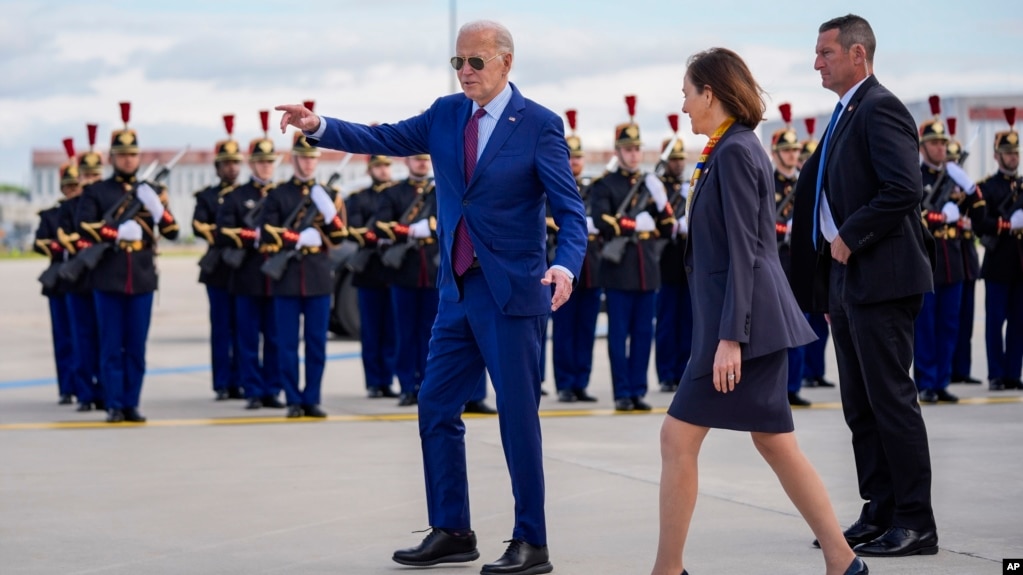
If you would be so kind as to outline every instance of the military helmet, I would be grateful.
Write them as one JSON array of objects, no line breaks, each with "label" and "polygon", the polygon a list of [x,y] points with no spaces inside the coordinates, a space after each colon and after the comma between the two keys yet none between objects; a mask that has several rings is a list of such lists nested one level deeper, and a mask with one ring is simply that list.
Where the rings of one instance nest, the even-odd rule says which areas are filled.
[{"label": "military helmet", "polygon": [[215,143],[214,150],[214,162],[227,161],[242,161],[243,157],[240,148],[239,143],[233,139],[234,114],[227,114],[222,117],[228,138]]},{"label": "military helmet", "polygon": [[98,124],[87,124],[87,131],[89,146],[89,150],[78,157],[78,166],[80,174],[98,175],[102,173],[103,168],[102,156],[94,150],[98,128]]},{"label": "military helmet", "polygon": [[771,149],[775,152],[785,150],[801,149],[802,145],[800,143],[796,132],[791,125],[792,116],[791,111],[791,104],[787,103],[783,103],[778,106],[782,119],[786,123],[784,127],[773,132],[771,139]]},{"label": "military helmet", "polygon": [[928,141],[938,140],[947,142],[949,139],[948,134],[940,117],[940,97],[936,95],[931,95],[928,100],[933,118],[922,123],[919,128],[919,135],[921,143]]},{"label": "military helmet", "polygon": [[124,124],[124,128],[112,131],[110,153],[113,154],[138,154],[139,150],[136,132],[128,127],[130,116],[131,106],[130,102],[120,102],[121,118]]},{"label": "military helmet", "polygon": [[629,122],[616,125],[615,131],[615,147],[618,148],[628,146],[642,146],[639,127],[634,121],[636,99],[636,95],[626,95],[625,100],[629,116]]},{"label": "military helmet", "polygon": [[1016,113],[1015,107],[1003,109],[1006,120],[1009,125],[1009,130],[997,132],[994,139],[994,148],[995,152],[1008,153],[1019,151],[1019,134],[1014,128]]},{"label": "military helmet", "polygon": [[77,185],[79,182],[79,171],[76,162],[76,155],[74,149],[72,138],[64,138],[63,143],[68,158],[67,162],[60,166],[60,186],[71,185]]},{"label": "military helmet", "polygon": [[565,112],[571,132],[566,137],[566,143],[569,150],[570,157],[583,157],[584,155],[581,140],[576,134],[577,116],[577,110],[571,109]]},{"label": "military helmet", "polygon": [[277,155],[274,145],[273,140],[269,138],[268,134],[269,110],[261,110],[259,113],[263,134],[263,138],[256,138],[250,141],[248,153],[250,161],[273,161],[277,159]]}]

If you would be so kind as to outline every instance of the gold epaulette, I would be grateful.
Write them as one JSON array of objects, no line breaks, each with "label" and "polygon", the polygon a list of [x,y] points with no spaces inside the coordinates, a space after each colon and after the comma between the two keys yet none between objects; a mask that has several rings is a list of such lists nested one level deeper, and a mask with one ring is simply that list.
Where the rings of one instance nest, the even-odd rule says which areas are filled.
[{"label": "gold epaulette", "polygon": [[601,217],[602,220],[606,222],[614,228],[614,232],[616,236],[621,236],[621,229],[617,220],[613,215],[607,214],[603,214]]}]

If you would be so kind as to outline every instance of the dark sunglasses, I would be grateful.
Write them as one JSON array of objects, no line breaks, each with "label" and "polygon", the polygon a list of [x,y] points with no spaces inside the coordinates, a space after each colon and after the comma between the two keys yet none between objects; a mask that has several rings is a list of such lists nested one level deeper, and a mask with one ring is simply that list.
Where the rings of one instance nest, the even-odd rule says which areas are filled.
[{"label": "dark sunglasses", "polygon": [[450,61],[451,65],[456,71],[461,69],[466,61],[475,70],[480,71],[484,69],[485,64],[500,56],[506,55],[503,53],[499,53],[494,56],[485,60],[481,57],[476,56],[467,58],[458,56],[452,57]]}]

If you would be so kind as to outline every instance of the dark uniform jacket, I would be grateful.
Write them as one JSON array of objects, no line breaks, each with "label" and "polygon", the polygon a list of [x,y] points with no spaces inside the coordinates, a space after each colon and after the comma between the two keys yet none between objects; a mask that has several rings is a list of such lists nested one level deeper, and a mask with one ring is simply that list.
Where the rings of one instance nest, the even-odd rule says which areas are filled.
[{"label": "dark uniform jacket", "polygon": [[[326,222],[310,196],[315,180],[305,181],[294,178],[277,185],[268,194],[260,219],[261,247],[274,258],[286,253],[294,254],[288,261],[284,274],[271,287],[273,296],[298,296],[305,297],[329,295],[334,291],[333,267],[328,254],[329,247],[340,242],[347,231],[338,213]],[[307,227],[315,229],[320,233],[323,245],[295,248],[300,232]],[[335,203],[335,208],[339,207],[336,192],[330,188],[324,188]]]},{"label": "dark uniform jacket", "polygon": [[[786,239],[789,231],[788,222],[792,217],[794,197],[789,199],[795,192],[795,188],[798,178],[798,173],[790,178],[775,169],[773,174],[776,227],[776,237],[778,244],[780,262],[787,277],[791,274],[791,255],[789,243]],[[780,208],[782,213],[777,213]]]},{"label": "dark uniform jacket", "polygon": [[[934,281],[935,285],[948,285],[964,281],[966,275],[962,236],[963,232],[961,220],[947,225],[943,213],[922,209],[922,219],[935,240],[935,252]],[[978,195],[968,196],[969,200],[964,200],[960,190],[960,211],[972,218],[978,218],[978,209],[982,209],[983,204],[977,205]],[[942,172],[922,163],[921,167],[922,183],[925,189],[936,184]]]},{"label": "dark uniform jacket", "polygon": [[[68,201],[62,199],[58,204],[52,207],[39,211],[40,223],[36,231],[33,247],[34,251],[49,258],[49,266],[60,266],[65,261],[66,249],[58,240],[59,214],[62,204]],[[63,280],[59,280],[53,288],[48,288],[44,286],[41,293],[46,296],[58,296],[66,293],[67,285]]]},{"label": "dark uniform jacket", "polygon": [[[601,234],[588,234],[587,245],[580,274],[576,279],[575,290],[584,289],[600,289],[599,274],[601,261],[600,250],[603,244]],[[556,253],[559,227],[555,223],[549,202],[548,201],[547,210],[548,255],[549,262],[553,262]],[[590,177],[583,177],[576,180],[577,187],[587,212],[587,217],[591,217],[590,195],[593,182]]]},{"label": "dark uniform jacket", "polygon": [[980,235],[986,247],[984,259],[981,270],[981,277],[987,280],[1006,283],[1023,280],[1023,232],[1007,229],[1008,220],[1011,215],[1008,211],[1023,192],[1023,181],[1017,176],[999,172],[977,184],[987,204],[984,216],[973,221],[974,230]]},{"label": "dark uniform jacket", "polygon": [[380,288],[389,287],[391,275],[380,260],[380,248],[375,224],[378,202],[383,191],[395,184],[392,182],[383,182],[353,193],[345,200],[348,222],[349,239],[358,243],[361,254],[352,257],[367,257],[365,268],[354,273],[352,283],[354,287]]},{"label": "dark uniform jacket", "polygon": [[[58,218],[57,240],[65,250],[67,262],[73,260],[77,255],[78,250],[86,247],[91,243],[82,239],[78,231],[77,206],[81,199],[81,194],[60,203]],[[63,279],[59,280],[64,289],[69,293],[84,294],[90,293],[92,289],[89,283],[89,273],[83,273],[73,282],[69,282]]]},{"label": "dark uniform jacket", "polygon": [[120,205],[126,194],[133,194],[137,184],[134,175],[116,174],[110,178],[94,183],[83,190],[77,209],[78,230],[83,242],[95,243],[106,242],[112,244],[113,249],[107,251],[89,277],[90,285],[95,290],[133,295],[151,293],[157,289],[157,272],[155,266],[155,247],[158,233],[168,239],[176,239],[179,232],[178,225],[170,211],[166,207],[165,191],[160,191],[165,208],[163,216],[159,222],[154,222],[151,214],[143,206],[134,219],[143,229],[143,240],[132,242],[118,240],[116,220],[106,221],[104,217],[110,209]]},{"label": "dark uniform jacket", "polygon": [[[688,281],[685,273],[683,260],[688,240],[688,235],[679,233],[667,242],[662,252],[660,261],[661,283],[665,285],[687,285]],[[682,193],[685,183],[682,179],[666,174],[662,179],[668,194],[669,201],[672,205],[672,213],[676,218],[681,217],[685,209],[685,198]]]},{"label": "dark uniform jacket", "polygon": [[[615,172],[605,174],[594,182],[590,194],[591,212],[595,225],[606,241],[622,236],[630,238],[621,262],[617,264],[605,259],[601,262],[599,274],[600,285],[607,289],[634,291],[653,291],[658,289],[661,283],[660,264],[661,252],[670,235],[675,222],[669,204],[659,213],[644,183],[640,183],[639,189],[621,216],[616,212],[634,184],[645,176],[639,172],[630,174],[622,168]],[[644,210],[652,216],[657,228],[652,232],[635,233],[635,217]]]},{"label": "dark uniform jacket", "polygon": [[[407,288],[436,288],[439,247],[436,234],[436,197],[434,183],[426,180],[414,180],[410,178],[384,190],[378,197],[376,217],[376,232],[378,237],[386,237],[395,243],[388,250],[404,249],[403,244],[408,245],[398,269],[388,266],[391,279],[394,285]],[[424,220],[429,222],[431,233],[429,238],[409,238],[408,225]]]},{"label": "dark uniform jacket", "polygon": [[224,202],[217,211],[215,240],[215,244],[230,249],[243,249],[245,253],[240,266],[231,272],[229,290],[232,294],[254,297],[271,295],[271,280],[259,270],[267,257],[268,249],[264,246],[257,246],[256,241],[259,236],[260,212],[266,206],[260,203],[273,187],[273,183],[261,183],[253,179],[223,196]]},{"label": "dark uniform jacket", "polygon": [[194,194],[196,203],[192,224],[193,232],[197,238],[203,238],[208,244],[206,257],[214,258],[218,263],[210,274],[200,269],[199,282],[214,287],[227,290],[230,284],[232,274],[232,270],[219,259],[225,248],[216,245],[217,211],[224,201],[224,197],[234,189],[233,185],[223,181],[215,185],[202,189]]}]

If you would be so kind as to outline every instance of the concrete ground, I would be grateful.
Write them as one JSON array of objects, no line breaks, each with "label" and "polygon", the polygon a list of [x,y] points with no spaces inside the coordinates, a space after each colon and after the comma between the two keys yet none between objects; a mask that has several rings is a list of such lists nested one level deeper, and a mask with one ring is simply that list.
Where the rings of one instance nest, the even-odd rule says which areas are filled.
[{"label": "concrete ground", "polygon": [[[390,400],[365,398],[357,342],[331,339],[323,392],[327,421],[285,420],[280,411],[245,412],[240,401],[214,402],[210,388],[205,294],[197,283],[196,256],[180,255],[161,258],[162,287],[155,302],[142,407],[149,424],[107,426],[99,413],[78,414],[69,406],[57,406],[46,304],[35,279],[45,265],[41,259],[0,261],[0,560],[0,574],[236,573],[355,574],[412,572],[389,559],[395,548],[415,545],[428,527],[415,412]],[[648,398],[656,408],[653,414],[613,414],[607,356],[603,340],[598,340],[591,391],[602,400],[595,405],[561,404],[548,397],[542,404],[549,540],[555,574],[648,574],[656,548],[659,465],[658,431],[671,395],[652,390]],[[933,494],[942,551],[934,556],[868,561],[873,574],[1001,574],[1001,558],[1023,557],[1023,465],[1019,443],[1023,433],[1023,408],[1020,392],[988,392],[985,386],[954,385],[951,390],[968,399],[959,405],[924,406],[934,469]],[[701,455],[700,495],[685,562],[693,575],[753,573],[822,574],[822,554],[810,546],[812,535],[745,434],[715,430]],[[469,574],[502,554],[512,526],[512,500],[495,417],[467,417],[467,442],[474,526],[482,558],[471,564],[429,569],[430,574]],[[837,389],[809,389],[802,392],[815,406],[794,411],[798,440],[826,483],[842,524],[851,523],[860,511],[849,434],[842,418]],[[974,340],[974,376],[985,375],[981,315]],[[835,377],[834,359],[829,351],[829,376]]]}]

